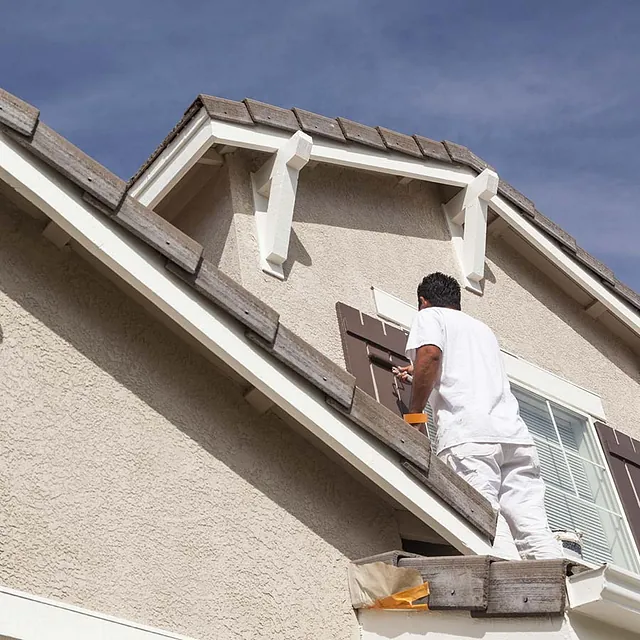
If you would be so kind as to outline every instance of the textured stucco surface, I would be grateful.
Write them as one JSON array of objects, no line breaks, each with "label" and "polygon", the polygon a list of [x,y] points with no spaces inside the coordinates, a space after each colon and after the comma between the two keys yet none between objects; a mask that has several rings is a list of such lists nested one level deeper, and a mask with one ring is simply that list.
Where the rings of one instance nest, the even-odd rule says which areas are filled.
[{"label": "textured stucco surface", "polygon": [[[436,186],[415,181],[402,188],[395,178],[321,165],[301,172],[285,283],[274,279],[258,270],[252,199],[248,177],[251,159],[238,152],[231,161],[235,169],[230,178],[235,234],[229,233],[237,247],[241,283],[276,307],[286,323],[337,362],[344,364],[335,311],[335,301],[342,301],[370,314],[375,313],[370,287],[374,285],[413,304],[417,283],[426,274],[437,269],[458,276],[458,267],[440,206],[440,192]],[[488,239],[485,292],[482,298],[465,291],[463,309],[492,326],[504,348],[601,396],[610,424],[640,439],[640,368],[637,356],[605,327],[584,313],[581,307],[502,239]]]},{"label": "textured stucco surface", "polygon": [[349,559],[397,547],[399,543],[392,509],[275,417],[258,417],[242,398],[242,391],[68,249],[59,250],[41,237],[42,223],[22,215],[0,197],[0,514],[0,582],[8,586],[199,638],[357,638],[358,626],[347,599],[346,570]]}]

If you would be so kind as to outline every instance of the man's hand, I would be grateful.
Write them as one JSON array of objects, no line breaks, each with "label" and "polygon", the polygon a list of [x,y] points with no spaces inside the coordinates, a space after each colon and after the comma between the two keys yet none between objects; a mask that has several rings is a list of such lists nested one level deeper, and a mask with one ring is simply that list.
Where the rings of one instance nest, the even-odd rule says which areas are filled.
[{"label": "man's hand", "polygon": [[410,382],[413,375],[414,369],[413,363],[409,365],[404,367],[393,368],[394,375],[400,380],[404,382]]}]

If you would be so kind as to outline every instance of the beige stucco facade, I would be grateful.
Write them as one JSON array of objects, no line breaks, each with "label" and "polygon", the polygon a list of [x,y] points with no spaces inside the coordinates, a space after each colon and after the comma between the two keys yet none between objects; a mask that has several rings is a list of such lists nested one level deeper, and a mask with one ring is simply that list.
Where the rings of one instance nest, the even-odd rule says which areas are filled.
[{"label": "beige stucco facade", "polygon": [[358,637],[357,622],[349,603],[345,571],[349,560],[397,547],[400,542],[391,507],[273,415],[259,416],[243,399],[243,387],[227,378],[68,248],[58,249],[41,236],[43,223],[26,215],[0,196],[0,514],[0,584],[197,638],[308,638],[349,639]]},{"label": "beige stucco facade", "polygon": [[[334,304],[339,300],[375,316],[371,286],[376,286],[414,305],[416,285],[426,273],[436,270],[458,275],[458,267],[441,207],[443,195],[438,186],[416,181],[402,187],[394,177],[322,165],[301,172],[284,283],[259,270],[249,171],[259,165],[246,151],[230,155],[216,182],[205,187],[189,204],[188,213],[180,213],[174,222],[205,243],[208,257],[279,311],[284,322],[338,363],[344,363]],[[601,396],[610,425],[640,439],[640,365],[638,356],[606,327],[585,313],[583,307],[557,287],[551,278],[539,271],[505,240],[489,236],[483,297],[464,291],[463,309],[492,326],[503,348]],[[212,205],[221,201],[220,190],[232,194],[219,208]]]}]

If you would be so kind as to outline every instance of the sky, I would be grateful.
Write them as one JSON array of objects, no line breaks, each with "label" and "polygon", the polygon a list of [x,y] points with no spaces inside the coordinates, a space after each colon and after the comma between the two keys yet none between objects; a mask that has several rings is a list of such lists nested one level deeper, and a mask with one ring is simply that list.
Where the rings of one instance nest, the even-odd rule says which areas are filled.
[{"label": "sky", "polygon": [[528,2],[521,0],[399,0],[243,1],[95,0],[3,1],[0,16],[0,86],[39,107],[44,121],[123,178],[129,178],[174,125],[199,92],[239,100],[248,97],[286,107],[295,106],[315,112],[464,144],[495,167],[500,175],[534,201],[538,209],[576,237],[578,243],[613,269],[619,278],[640,292],[640,3],[629,0],[563,0]]}]

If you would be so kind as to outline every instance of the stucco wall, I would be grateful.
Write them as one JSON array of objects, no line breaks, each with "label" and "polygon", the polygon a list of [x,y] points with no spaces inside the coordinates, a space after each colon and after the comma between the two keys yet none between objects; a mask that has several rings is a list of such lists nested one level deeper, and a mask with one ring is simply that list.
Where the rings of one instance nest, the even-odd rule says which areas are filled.
[{"label": "stucco wall", "polygon": [[41,237],[42,223],[22,215],[0,197],[0,581],[7,586],[199,638],[353,638],[359,635],[356,620],[349,606],[346,579],[347,560],[396,547],[399,543],[392,510],[275,417],[258,417],[242,399],[242,391],[68,249],[58,250]]},{"label": "stucco wall", "polygon": [[[436,186],[415,181],[404,187],[396,185],[396,178],[322,165],[301,172],[285,283],[259,271],[254,227],[253,202],[247,173],[256,163],[245,151],[229,156],[233,218],[229,235],[238,251],[239,277],[243,285],[270,302],[281,314],[283,321],[337,362],[344,364],[334,305],[339,300],[370,314],[375,313],[370,287],[374,285],[414,305],[417,282],[430,271],[439,270],[458,276],[458,268],[440,206],[440,193]],[[482,298],[465,291],[463,309],[489,324],[496,331],[503,347],[601,396],[610,424],[640,439],[640,378],[638,357],[603,326],[590,317],[549,279],[524,259],[503,240],[488,239],[485,292]]]}]

